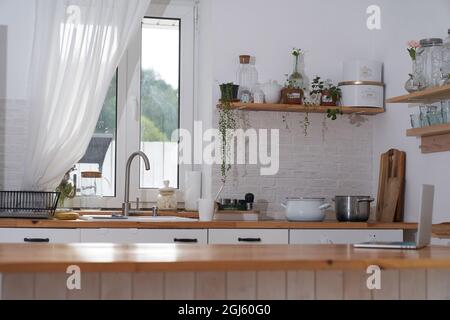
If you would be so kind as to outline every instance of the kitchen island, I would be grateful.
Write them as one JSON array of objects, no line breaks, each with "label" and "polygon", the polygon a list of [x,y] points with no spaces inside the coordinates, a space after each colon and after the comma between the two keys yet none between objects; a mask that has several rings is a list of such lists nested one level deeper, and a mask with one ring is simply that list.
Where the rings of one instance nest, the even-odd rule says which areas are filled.
[{"label": "kitchen island", "polygon": [[[450,247],[433,246],[419,250],[390,250],[358,249],[348,245],[211,245],[163,244],[95,244],[91,243],[67,244],[0,244],[0,271],[2,275],[2,298],[7,299],[224,299],[410,299],[416,298],[450,299]],[[81,290],[68,290],[66,284],[69,275],[66,271],[69,266],[78,266],[81,272]],[[372,273],[366,274],[369,266],[378,266],[381,271],[381,289],[367,289],[367,280]]]}]

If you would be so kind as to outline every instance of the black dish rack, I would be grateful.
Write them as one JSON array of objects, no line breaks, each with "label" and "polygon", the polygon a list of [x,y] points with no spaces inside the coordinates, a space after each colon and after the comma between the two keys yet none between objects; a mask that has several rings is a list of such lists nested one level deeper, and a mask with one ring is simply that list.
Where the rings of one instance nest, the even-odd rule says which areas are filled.
[{"label": "black dish rack", "polygon": [[37,218],[44,219],[53,217],[56,209],[60,194],[60,192],[50,192],[28,191],[0,191],[0,218]]}]

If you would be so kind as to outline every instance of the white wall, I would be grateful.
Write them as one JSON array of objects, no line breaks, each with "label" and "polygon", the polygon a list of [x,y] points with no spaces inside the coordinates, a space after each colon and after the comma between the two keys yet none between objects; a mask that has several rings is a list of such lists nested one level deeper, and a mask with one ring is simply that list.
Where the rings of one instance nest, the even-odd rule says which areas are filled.
[{"label": "white wall", "polygon": [[[405,44],[407,40],[433,36],[443,37],[450,26],[450,2],[445,0],[422,1],[418,0],[380,0],[376,1],[362,0],[323,0],[319,1],[305,0],[300,1],[288,0],[267,1],[249,0],[212,0],[213,66],[213,79],[219,82],[235,80],[238,55],[246,53],[256,56],[256,64],[261,81],[272,79],[283,81],[285,73],[291,72],[290,51],[294,45],[306,50],[306,72],[310,78],[317,74],[324,78],[330,78],[336,81],[340,80],[343,60],[354,58],[369,58],[383,61],[385,65],[386,96],[404,94],[403,86],[411,67]],[[360,182],[340,180],[330,188],[324,185],[326,179],[322,174],[318,182],[324,195],[357,189],[362,193],[372,192],[376,196],[378,180],[379,155],[392,147],[406,150],[407,157],[406,220],[416,221],[420,183],[426,182],[433,183],[437,185],[437,199],[434,213],[435,221],[450,220],[450,213],[446,211],[450,204],[450,199],[444,195],[450,184],[450,174],[445,172],[444,161],[449,158],[449,153],[421,156],[416,139],[404,137],[409,124],[409,111],[406,105],[388,105],[386,114],[372,117],[360,128],[354,128],[344,120],[329,124],[333,133],[337,132],[350,150],[334,158],[324,151],[326,145],[336,145],[332,139],[325,144],[320,139],[320,116],[315,116],[312,123],[313,131],[310,135],[311,144],[307,144],[297,132],[292,147],[305,145],[308,153],[326,163],[353,166],[362,171],[372,171],[357,178]],[[275,209],[279,200],[289,191],[298,195],[311,195],[318,192],[308,192],[307,187],[312,181],[292,172],[290,178],[297,182],[297,192],[292,184],[267,183],[267,194],[261,193],[261,197],[267,197]],[[381,6],[382,30],[370,31],[366,28],[366,8],[374,3]],[[250,121],[259,125],[267,125],[282,129],[280,115],[272,113],[251,114]],[[302,165],[302,157],[294,158],[288,153],[281,152],[281,162],[295,162],[288,165]],[[265,178],[254,178],[251,184],[258,191],[265,186]],[[231,186],[247,185],[245,178],[237,173],[237,177]],[[241,194],[242,189],[231,187],[223,196],[232,196]],[[352,149],[348,147],[357,142],[366,144],[370,149]],[[217,84],[213,83],[213,106],[218,96]],[[370,137],[371,141],[359,140],[362,132]],[[218,189],[218,174],[216,170],[213,188]],[[349,160],[343,155],[362,157]],[[366,176],[366,184],[359,179]],[[300,115],[293,115],[292,119],[300,118]],[[336,178],[330,174],[331,181]],[[338,170],[339,175],[346,173]],[[364,160],[371,162],[364,165]]]},{"label": "white wall", "polygon": [[0,189],[15,189],[20,186],[23,163],[26,141],[28,106],[25,100],[26,96],[29,63],[33,33],[34,15],[34,2],[27,0],[18,0],[16,1],[0,1],[0,8],[0,131]]}]

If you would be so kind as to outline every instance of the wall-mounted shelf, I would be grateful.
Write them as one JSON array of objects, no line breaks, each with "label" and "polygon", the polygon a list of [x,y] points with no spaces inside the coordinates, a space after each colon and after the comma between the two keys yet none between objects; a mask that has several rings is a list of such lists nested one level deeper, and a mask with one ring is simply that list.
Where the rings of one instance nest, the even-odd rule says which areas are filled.
[{"label": "wall-mounted shelf", "polygon": [[[232,108],[235,109],[251,111],[257,111],[280,112],[304,112],[308,111],[310,113],[326,113],[327,109],[340,108],[344,114],[350,114],[373,115],[379,114],[385,112],[384,108],[357,107],[350,107],[344,106],[340,107],[332,106],[306,106],[302,105],[282,104],[271,104],[241,103],[235,102],[237,103],[232,103]],[[220,107],[219,103],[216,107]]]},{"label": "wall-mounted shelf", "polygon": [[388,103],[430,103],[443,100],[450,100],[450,84],[440,87],[436,87],[400,96],[390,98],[385,101]]},{"label": "wall-mounted shelf", "polygon": [[437,152],[450,151],[450,123],[445,123],[447,124],[436,125],[420,128],[416,128],[407,130],[407,136],[415,136],[421,138],[421,144],[420,148],[422,153],[430,153]]}]

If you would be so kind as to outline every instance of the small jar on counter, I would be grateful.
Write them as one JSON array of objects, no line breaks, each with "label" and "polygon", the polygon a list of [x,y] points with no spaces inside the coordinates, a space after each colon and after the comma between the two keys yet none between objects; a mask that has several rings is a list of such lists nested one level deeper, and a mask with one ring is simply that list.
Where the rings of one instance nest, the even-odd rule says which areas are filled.
[{"label": "small jar on counter", "polygon": [[169,186],[170,182],[169,180],[164,180],[163,183],[164,183],[164,187],[159,189],[159,193],[157,197],[157,206],[159,210],[177,210],[177,206],[176,189]]}]

